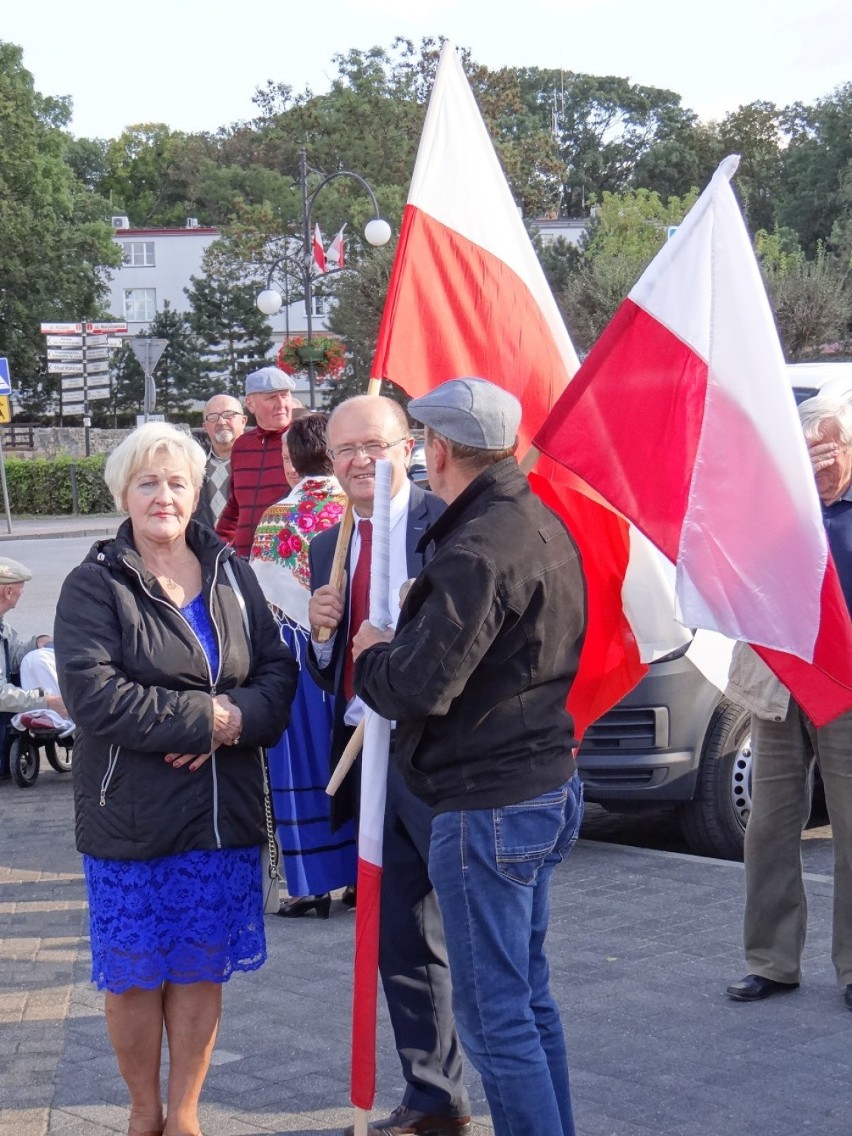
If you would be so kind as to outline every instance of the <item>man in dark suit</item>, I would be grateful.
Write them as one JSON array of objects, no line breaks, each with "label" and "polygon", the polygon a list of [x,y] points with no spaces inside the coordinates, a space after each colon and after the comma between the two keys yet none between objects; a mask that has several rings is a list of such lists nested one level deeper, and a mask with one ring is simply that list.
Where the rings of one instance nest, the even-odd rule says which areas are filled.
[{"label": "man in dark suit", "polygon": [[[385,821],[380,944],[380,970],[406,1086],[401,1104],[388,1118],[370,1123],[369,1136],[466,1136],[470,1131],[469,1100],[463,1083],[461,1053],[451,1009],[451,987],[441,915],[427,872],[431,811],[414,797],[391,762],[389,770]],[[308,612],[313,636],[307,664],[320,686],[337,695],[331,762],[335,765],[364,707],[352,694],[351,636],[364,618],[359,586],[366,566],[358,563],[371,545],[375,460],[386,459],[392,463],[391,503],[390,610],[398,611],[400,585],[420,572],[424,558],[416,550],[420,538],[446,507],[440,499],[408,481],[407,466],[413,444],[404,410],[391,399],[361,396],[339,405],[328,422],[328,438],[335,474],[354,505],[356,523],[347,557],[347,585],[339,592],[328,584],[338,528],[316,536],[309,546],[313,594]],[[357,812],[360,769],[355,767],[339,790],[333,805],[333,821],[340,823]],[[322,627],[333,634],[328,643],[320,644],[316,637]]]}]

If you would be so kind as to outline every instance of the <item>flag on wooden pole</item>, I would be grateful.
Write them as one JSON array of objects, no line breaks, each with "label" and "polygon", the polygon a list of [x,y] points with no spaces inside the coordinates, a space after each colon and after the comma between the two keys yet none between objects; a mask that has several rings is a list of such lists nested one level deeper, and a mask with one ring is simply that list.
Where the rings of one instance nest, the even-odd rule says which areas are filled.
[{"label": "flag on wooden pole", "polygon": [[[455,50],[445,42],[426,117],[378,339],[372,376],[391,380],[415,398],[448,379],[468,375],[483,377],[509,390],[520,400],[523,409],[518,452],[521,457],[578,366],[577,356],[516,205]],[[566,520],[581,551],[588,590],[588,625],[579,672],[567,704],[578,735],[637,683],[644,671],[634,630],[624,615],[622,589],[631,559],[628,525],[553,462],[544,459],[530,479],[534,490]]]}]

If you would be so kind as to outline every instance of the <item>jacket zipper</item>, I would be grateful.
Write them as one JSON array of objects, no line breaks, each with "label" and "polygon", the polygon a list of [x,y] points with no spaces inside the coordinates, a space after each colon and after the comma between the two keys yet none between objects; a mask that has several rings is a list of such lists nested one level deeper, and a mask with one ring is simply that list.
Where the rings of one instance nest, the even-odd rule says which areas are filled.
[{"label": "jacket zipper", "polygon": [[[217,641],[219,655],[217,673],[214,678],[209,661],[200,640],[189,622],[178,608],[171,603],[156,597],[147,587],[139,571],[124,558],[121,563],[137,577],[144,593],[153,601],[176,612],[198,644],[207,668],[211,686],[210,693],[212,698],[217,692],[217,685],[221,676],[223,651],[220,631],[214,615],[211,610],[210,618]],[[211,752],[213,795],[213,829],[217,849],[221,849],[222,845],[218,821],[218,781],[216,759],[216,748],[211,737]],[[219,563],[222,553],[216,556],[211,592],[211,596],[217,583]],[[102,785],[101,804],[104,804],[104,789]],[[109,769],[107,774],[111,777]]]},{"label": "jacket zipper", "polygon": [[121,747],[117,745],[111,745],[109,751],[109,757],[107,769],[101,784],[99,803],[100,807],[106,806],[106,795],[117,765]]}]

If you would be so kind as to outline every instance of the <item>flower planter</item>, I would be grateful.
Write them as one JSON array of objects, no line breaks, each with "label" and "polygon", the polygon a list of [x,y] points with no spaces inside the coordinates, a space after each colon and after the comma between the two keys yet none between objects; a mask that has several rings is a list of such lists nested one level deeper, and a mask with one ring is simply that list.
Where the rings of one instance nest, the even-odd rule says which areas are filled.
[{"label": "flower planter", "polygon": [[323,347],[311,346],[306,346],[296,348],[296,353],[301,361],[306,364],[311,363],[321,363],[325,358],[326,353]]}]

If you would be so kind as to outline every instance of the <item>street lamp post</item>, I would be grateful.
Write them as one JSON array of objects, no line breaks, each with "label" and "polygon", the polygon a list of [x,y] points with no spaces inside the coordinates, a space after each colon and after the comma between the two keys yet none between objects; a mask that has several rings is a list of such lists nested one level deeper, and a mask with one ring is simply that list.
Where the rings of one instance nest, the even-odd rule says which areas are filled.
[{"label": "street lamp post", "polygon": [[[313,206],[320,191],[332,181],[342,177],[350,178],[359,183],[369,196],[375,216],[366,224],[364,235],[369,244],[378,247],[385,245],[391,237],[391,227],[380,215],[377,200],[371,187],[361,175],[349,170],[339,170],[323,177],[314,190],[308,191],[308,168],[306,152],[303,148],[300,152],[300,180],[302,223],[302,248],[295,257],[286,253],[274,261],[269,274],[266,287],[257,297],[257,305],[260,311],[269,316],[275,315],[285,303],[289,309],[289,282],[287,261],[295,266],[297,275],[301,280],[306,312],[307,334],[307,348],[311,348],[313,336],[313,256],[312,248]],[[307,363],[311,409],[315,409],[315,383],[314,362],[309,356]],[[285,296],[273,287],[275,271],[284,263]],[[320,275],[326,276],[339,272],[341,268],[333,268]],[[284,314],[287,322],[286,332],[289,338],[289,310]]]}]

